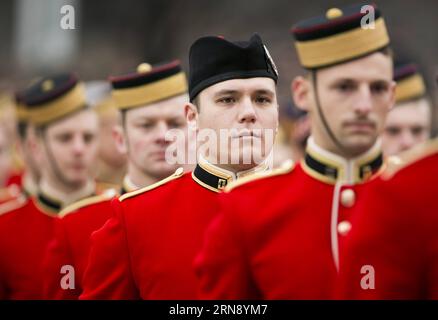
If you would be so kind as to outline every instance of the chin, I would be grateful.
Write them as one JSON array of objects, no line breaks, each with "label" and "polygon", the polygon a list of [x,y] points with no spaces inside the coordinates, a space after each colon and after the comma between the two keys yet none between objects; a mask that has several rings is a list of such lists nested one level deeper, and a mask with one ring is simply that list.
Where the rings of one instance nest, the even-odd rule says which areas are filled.
[{"label": "chin", "polygon": [[376,138],[368,136],[357,136],[349,139],[344,144],[344,146],[348,148],[347,149],[351,150],[351,152],[358,155],[359,154],[364,153],[370,149],[375,143],[376,142]]},{"label": "chin", "polygon": [[165,162],[161,162],[153,165],[148,168],[147,167],[147,171],[152,172],[157,176],[165,178],[166,177],[174,173],[174,171],[179,167],[183,165],[181,165],[175,164],[177,165],[171,165]]},{"label": "chin", "polygon": [[88,179],[86,178],[82,178],[74,177],[76,178],[69,179],[70,185],[74,187],[79,188],[83,186],[87,183]]}]

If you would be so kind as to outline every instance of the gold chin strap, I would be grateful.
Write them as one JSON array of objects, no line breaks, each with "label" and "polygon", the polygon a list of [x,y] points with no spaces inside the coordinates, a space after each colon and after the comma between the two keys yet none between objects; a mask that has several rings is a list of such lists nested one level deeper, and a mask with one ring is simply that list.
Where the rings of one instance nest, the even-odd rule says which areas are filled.
[{"label": "gold chin strap", "polygon": [[326,131],[330,138],[335,144],[344,154],[348,154],[347,150],[346,149],[339,141],[331,129],[322,110],[318,92],[317,70],[316,69],[312,69],[311,71],[311,75],[312,83],[314,87],[314,96],[316,105],[318,112],[318,114],[321,120]]}]

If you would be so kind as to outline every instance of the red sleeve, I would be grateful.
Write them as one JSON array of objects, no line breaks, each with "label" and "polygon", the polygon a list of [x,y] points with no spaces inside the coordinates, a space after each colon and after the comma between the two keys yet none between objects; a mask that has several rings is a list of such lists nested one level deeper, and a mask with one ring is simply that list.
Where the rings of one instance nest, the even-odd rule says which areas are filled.
[{"label": "red sleeve", "polygon": [[1,259],[1,252],[0,255],[0,300],[4,300],[7,299],[7,293],[5,279],[5,274],[3,270],[2,271],[2,266],[3,262]]},{"label": "red sleeve", "polygon": [[[428,274],[429,274],[428,279],[430,279],[430,289],[427,293],[429,298],[434,300],[438,300],[438,237],[436,234],[436,228],[438,228],[438,219],[435,219],[436,223],[432,226],[435,228],[434,233],[435,236],[430,248],[431,248],[429,255],[430,259]],[[437,215],[438,213],[434,212],[433,214]]]},{"label": "red sleeve", "polygon": [[[49,299],[74,300],[78,298],[81,291],[80,284],[80,279],[77,279],[76,268],[71,252],[71,248],[66,233],[64,223],[62,219],[57,219],[55,226],[55,235],[53,240],[49,243],[43,263],[44,287],[44,298]],[[69,283],[71,279],[74,283]]]},{"label": "red sleeve", "polygon": [[207,231],[204,244],[202,249],[195,260],[195,268],[197,276],[199,279],[199,295],[200,299],[260,299],[259,291],[256,288],[252,279],[250,269],[244,247],[244,240],[240,237],[241,233],[237,222],[238,220],[235,215],[229,194],[221,194],[221,212],[217,218],[213,221]]},{"label": "red sleeve", "polygon": [[118,199],[112,200],[112,207],[116,214],[110,219],[105,224],[102,228],[92,234],[91,239],[91,247],[88,261],[88,265],[85,271],[83,282],[83,292],[79,299],[89,300],[98,299],[120,299],[125,300],[140,299],[139,294],[132,276],[130,258],[125,225],[121,205]]}]

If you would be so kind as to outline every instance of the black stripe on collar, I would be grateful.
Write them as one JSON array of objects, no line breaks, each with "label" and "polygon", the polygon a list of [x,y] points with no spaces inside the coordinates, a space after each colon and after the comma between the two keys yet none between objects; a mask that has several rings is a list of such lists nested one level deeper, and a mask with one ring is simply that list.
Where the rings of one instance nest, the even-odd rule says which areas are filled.
[{"label": "black stripe on collar", "polygon": [[62,206],[61,202],[56,201],[53,199],[51,199],[42,193],[38,193],[37,199],[43,206],[53,212],[58,212],[61,210]]},{"label": "black stripe on collar", "polygon": [[208,186],[209,187],[215,191],[219,192],[220,191],[224,188],[225,188],[228,183],[228,180],[221,177],[215,175],[209,172],[204,169],[198,164],[193,172],[194,179],[195,178],[198,180],[202,183],[204,187]]}]

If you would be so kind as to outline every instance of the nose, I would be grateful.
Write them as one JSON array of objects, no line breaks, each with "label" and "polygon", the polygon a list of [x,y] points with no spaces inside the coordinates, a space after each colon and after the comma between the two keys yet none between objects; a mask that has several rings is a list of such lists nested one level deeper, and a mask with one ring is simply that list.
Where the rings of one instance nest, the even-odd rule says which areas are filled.
[{"label": "nose", "polygon": [[364,84],[360,88],[358,92],[358,96],[357,100],[354,105],[354,110],[357,114],[362,115],[366,115],[370,113],[372,109],[373,103],[371,90],[369,86]]},{"label": "nose", "polygon": [[242,102],[239,107],[238,122],[241,123],[255,123],[257,118],[255,109],[252,101],[250,97],[248,97],[244,99],[243,98]]},{"label": "nose", "polygon": [[161,121],[157,123],[156,129],[154,133],[154,142],[161,145],[166,145],[170,143],[169,141],[166,141],[165,136],[169,129],[169,127],[165,121]]},{"label": "nose", "polygon": [[415,139],[410,130],[403,130],[400,137],[400,147],[401,151],[407,150],[413,147],[415,143]]},{"label": "nose", "polygon": [[76,155],[80,155],[84,153],[86,145],[86,144],[82,135],[76,135],[73,142],[73,150]]}]

